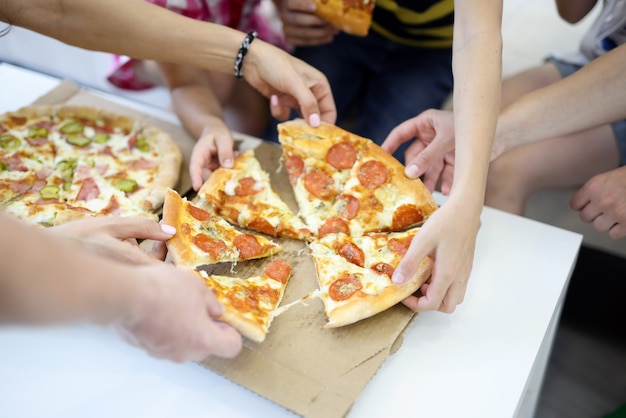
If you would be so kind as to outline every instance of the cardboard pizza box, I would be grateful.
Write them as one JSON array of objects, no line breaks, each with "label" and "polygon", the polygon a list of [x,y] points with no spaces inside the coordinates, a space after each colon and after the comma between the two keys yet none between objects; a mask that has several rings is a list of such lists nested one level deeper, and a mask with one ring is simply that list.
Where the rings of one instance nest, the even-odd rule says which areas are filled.
[{"label": "cardboard pizza box", "polygon": [[[242,353],[233,359],[209,358],[199,363],[204,367],[303,417],[337,418],[345,416],[364,388],[386,359],[401,346],[403,332],[416,315],[400,304],[373,317],[348,326],[325,330],[326,318],[321,300],[313,299],[304,304],[294,306],[275,319],[264,342],[255,343],[245,339]],[[64,81],[56,88],[35,102],[39,104],[67,103],[100,107],[139,119],[159,127],[172,135],[183,151],[184,159],[178,190],[182,196],[192,189],[187,171],[190,154],[195,142],[184,129],[179,126],[142,113],[83,90],[71,82]],[[304,243],[296,240],[277,239],[285,248],[278,256],[291,264],[293,270],[282,304],[298,299],[317,288],[315,268]],[[285,169],[280,164],[281,148],[276,144],[260,141],[247,141],[245,136],[237,137],[243,150],[253,145],[256,157],[270,176],[274,189],[296,213],[297,205]],[[260,273],[269,260],[265,259],[239,263],[233,267],[230,263],[203,267],[207,271],[226,275],[251,276]]]}]

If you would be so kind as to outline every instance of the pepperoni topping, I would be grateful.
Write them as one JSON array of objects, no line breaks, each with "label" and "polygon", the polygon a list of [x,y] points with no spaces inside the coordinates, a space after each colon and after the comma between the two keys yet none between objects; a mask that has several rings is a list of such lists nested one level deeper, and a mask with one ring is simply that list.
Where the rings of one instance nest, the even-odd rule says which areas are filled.
[{"label": "pepperoni topping", "polygon": [[335,217],[329,217],[323,225],[320,226],[318,233],[319,239],[326,235],[333,233],[343,233],[349,235],[350,231],[349,227],[345,220],[341,218]]},{"label": "pepperoni topping", "polygon": [[264,271],[265,275],[284,284],[285,285],[291,274],[292,268],[288,263],[280,259],[278,259],[271,262],[266,266]]},{"label": "pepperoni topping", "polygon": [[211,217],[211,214],[207,211],[194,205],[188,204],[187,206],[187,210],[191,216],[199,221],[205,221]]},{"label": "pepperoni topping", "polygon": [[256,194],[260,191],[255,187],[257,183],[256,180],[250,177],[239,179],[239,183],[235,189],[235,196],[251,196]]},{"label": "pepperoni topping", "polygon": [[393,252],[401,256],[405,255],[410,245],[412,240],[412,236],[401,238],[394,238],[390,240],[387,245]]},{"label": "pepperoni topping", "polygon": [[422,213],[415,205],[410,204],[406,204],[397,208],[394,213],[392,220],[392,228],[397,230],[405,228],[414,225],[423,221],[424,217]]},{"label": "pepperoni topping", "polygon": [[257,231],[264,233],[268,235],[276,237],[277,235],[277,231],[275,227],[268,221],[264,218],[257,217],[250,220],[247,225],[248,228]]},{"label": "pepperoni topping", "polygon": [[290,155],[286,160],[285,164],[290,181],[291,184],[295,184],[298,178],[303,174],[304,170],[304,162],[299,156]]},{"label": "pepperoni topping", "polygon": [[314,169],[304,175],[304,185],[307,191],[316,197],[324,200],[328,200],[335,196],[336,193],[334,187],[334,183],[331,175],[326,172],[319,169]]},{"label": "pepperoni topping", "polygon": [[359,166],[357,173],[358,180],[365,188],[374,190],[378,188],[389,181],[390,177],[389,169],[381,162],[376,160],[369,160]]},{"label": "pepperoni topping", "polygon": [[198,234],[193,237],[192,242],[199,248],[210,255],[212,259],[218,259],[223,252],[227,250],[226,244],[221,240],[217,240],[212,238],[205,234]]},{"label": "pepperoni topping", "polygon": [[385,275],[391,278],[394,272],[394,267],[388,264],[383,262],[380,262],[376,264],[371,266],[371,269],[377,273]]},{"label": "pepperoni topping", "polygon": [[347,273],[343,273],[341,277],[331,284],[329,288],[329,295],[333,300],[337,301],[341,301],[345,300],[349,298],[362,288],[362,285],[358,278],[353,275]]},{"label": "pepperoni topping", "polygon": [[100,190],[96,182],[93,177],[89,177],[84,180],[76,197],[76,201],[87,201],[96,198],[100,195]]},{"label": "pepperoni topping", "polygon": [[338,212],[340,216],[346,219],[353,219],[358,213],[360,206],[360,204],[357,198],[351,195],[344,194],[339,197],[337,202]]},{"label": "pepperoni topping", "polygon": [[263,247],[258,241],[256,237],[250,234],[243,234],[235,237],[233,242],[235,247],[239,250],[240,256],[243,259],[248,259],[259,255],[263,251]]},{"label": "pepperoni topping", "polygon": [[348,261],[360,267],[363,267],[365,258],[363,251],[353,242],[347,242],[341,245],[337,251],[339,255],[340,255]]},{"label": "pepperoni topping", "polygon": [[340,170],[344,169],[348,169],[352,167],[356,161],[356,157],[357,153],[354,147],[351,143],[347,142],[341,142],[332,146],[327,153],[326,157],[326,161],[335,168]]}]

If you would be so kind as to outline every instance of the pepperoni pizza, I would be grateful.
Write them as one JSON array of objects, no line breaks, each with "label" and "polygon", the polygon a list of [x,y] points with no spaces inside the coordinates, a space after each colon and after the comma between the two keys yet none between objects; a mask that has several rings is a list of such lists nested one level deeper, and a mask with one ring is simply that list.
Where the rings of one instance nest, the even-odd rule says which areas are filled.
[{"label": "pepperoni pizza", "polygon": [[168,188],[163,207],[163,222],[176,228],[176,234],[165,243],[174,263],[179,266],[195,268],[202,265],[213,264],[224,262],[235,262],[266,257],[276,254],[282,250],[281,246],[262,236],[243,232],[237,230],[225,220],[219,216],[195,205],[179,195],[176,191]]},{"label": "pepperoni pizza", "polygon": [[283,148],[283,158],[301,214],[313,233],[320,237],[333,232],[341,232],[355,236],[371,232],[388,232],[406,229],[420,224],[438,208],[437,203],[420,179],[409,179],[404,174],[404,168],[398,161],[372,141],[344,130],[334,125],[323,123],[319,128],[311,128],[302,118],[278,124],[279,140]]},{"label": "pepperoni pizza", "polygon": [[239,155],[235,160],[232,168],[221,167],[214,171],[198,192],[195,202],[198,206],[211,208],[232,223],[241,227],[264,233],[273,237],[285,237],[309,241],[313,237],[311,232],[301,219],[294,214],[287,205],[273,189],[271,185],[269,175],[261,166],[259,162],[255,157],[253,150],[248,150]]},{"label": "pepperoni pizza", "polygon": [[178,146],[169,135],[157,128],[111,112],[82,106],[31,106],[0,115],[0,208],[24,220],[41,225],[48,226],[87,216],[137,216],[157,219],[156,210],[161,208],[166,187],[175,187],[179,177],[182,155]]},{"label": "pepperoni pizza", "polygon": [[291,266],[283,260],[276,259],[266,265],[262,275],[244,278],[231,277],[222,275],[212,275],[203,270],[192,270],[202,278],[207,286],[212,289],[218,301],[222,303],[225,309],[224,313],[219,319],[235,328],[244,336],[255,342],[260,342],[264,341],[279,304],[283,297],[287,283],[291,275]]}]

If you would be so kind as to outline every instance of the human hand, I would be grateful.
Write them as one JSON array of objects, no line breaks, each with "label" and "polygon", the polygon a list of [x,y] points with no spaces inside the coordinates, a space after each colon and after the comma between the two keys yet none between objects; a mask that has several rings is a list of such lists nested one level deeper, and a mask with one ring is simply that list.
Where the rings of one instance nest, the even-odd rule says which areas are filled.
[{"label": "human hand", "polygon": [[228,358],[236,356],[242,348],[241,335],[233,328],[217,320],[224,310],[213,294],[200,278],[170,264],[161,264],[157,266],[144,266],[133,269],[132,278],[138,280],[139,285],[132,301],[132,309],[113,322],[114,327],[127,342],[143,349],[154,357],[168,359],[176,362],[199,361],[211,355]]},{"label": "human hand", "polygon": [[431,192],[435,189],[437,182],[441,180],[441,191],[444,195],[448,194],[452,186],[454,167],[454,124],[452,112],[433,109],[429,109],[402,123],[392,130],[381,146],[385,150],[392,153],[403,143],[415,138],[414,142],[408,147],[405,153],[405,175],[410,178],[417,178],[423,175],[423,181],[425,185]]},{"label": "human hand", "polygon": [[[132,217],[96,217],[83,219],[65,223],[45,230],[60,236],[78,241],[82,247],[93,253],[101,255],[120,261],[133,264],[148,264],[160,262],[164,259],[167,252],[164,241],[172,237],[176,231],[170,225],[161,225],[154,220]],[[139,247],[137,239],[147,239],[154,240],[153,248],[147,251]]]},{"label": "human hand", "polygon": [[287,43],[294,46],[313,46],[325,44],[332,42],[334,37],[339,31],[323,19],[315,15],[316,5],[312,0],[281,0],[277,8],[282,22],[283,31],[285,35]]},{"label": "human hand", "polygon": [[337,116],[335,103],[328,80],[323,73],[303,61],[292,56],[288,53],[268,43],[258,40],[249,49],[244,66],[243,75],[249,83],[266,97],[270,98],[270,107],[272,115],[279,120],[285,120],[289,118],[291,108],[296,109],[299,113],[311,126],[316,127],[323,121],[334,124]]},{"label": "human hand", "polygon": [[595,230],[601,232],[608,231],[610,237],[614,239],[626,237],[626,166],[594,176],[584,184],[582,188],[575,193],[570,201],[570,207],[575,210],[580,211],[580,219],[591,224]]},{"label": "human hand", "polygon": [[422,296],[410,296],[403,301],[405,305],[416,312],[436,310],[448,313],[454,312],[458,304],[462,303],[466,292],[467,285],[472,268],[477,233],[479,226],[479,216],[474,216],[466,210],[463,200],[455,201],[452,195],[443,205],[432,214],[412,241],[407,252],[397,267],[392,277],[393,283],[403,283],[411,278],[418,270],[419,264],[428,255],[434,260],[434,264],[431,277],[420,288]]},{"label": "human hand", "polygon": [[216,118],[209,126],[205,126],[200,137],[194,146],[190,159],[190,175],[193,189],[198,191],[206,179],[210,176],[213,171],[221,166],[229,168],[233,168],[233,161],[237,154],[233,149],[234,141],[230,130],[221,119]]}]

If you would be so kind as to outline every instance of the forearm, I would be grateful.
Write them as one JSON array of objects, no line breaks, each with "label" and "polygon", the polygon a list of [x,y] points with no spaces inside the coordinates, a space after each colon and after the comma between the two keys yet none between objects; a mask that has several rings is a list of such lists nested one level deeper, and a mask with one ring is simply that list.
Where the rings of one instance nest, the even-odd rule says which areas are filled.
[{"label": "forearm", "polygon": [[195,138],[199,138],[207,127],[212,125],[217,120],[223,121],[223,117],[222,108],[217,98],[209,86],[197,85],[192,86],[186,86],[177,88],[172,91],[172,104],[176,113],[185,127]]},{"label": "forearm", "polygon": [[[501,71],[501,53],[502,45],[500,29],[501,13],[500,1],[476,2],[460,2],[454,14],[464,17],[455,21],[453,70],[455,83],[454,100],[454,118],[456,155],[453,187],[450,194],[463,194],[467,196],[484,196],[487,173],[499,108]],[[482,198],[478,203],[482,206]]]},{"label": "forearm", "polygon": [[[235,57],[244,35],[240,32],[225,26],[202,22],[184,17],[143,0],[3,0],[5,4],[4,13],[0,16],[1,20],[39,32],[69,44],[87,49],[109,52],[131,56],[137,58],[184,63],[226,73],[232,73]],[[140,24],[142,29],[136,30]]]},{"label": "forearm", "polygon": [[503,109],[499,118],[496,135],[496,143],[499,154],[514,147],[580,131],[626,118],[626,76],[623,71],[626,65],[626,45],[617,48],[593,61],[572,75],[541,89],[536,90],[523,96]]},{"label": "forearm", "polygon": [[102,323],[108,323],[129,312],[133,305],[132,298],[136,295],[137,283],[124,277],[123,273],[128,268],[117,263],[96,257],[81,249],[79,244],[71,241],[54,237],[48,232],[32,226],[26,226],[11,219],[6,215],[0,212],[0,229],[2,233],[0,244],[0,322],[25,323],[52,323],[73,320],[84,320]]}]

